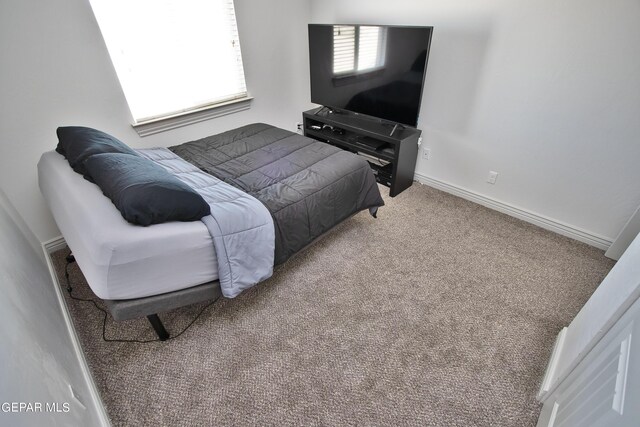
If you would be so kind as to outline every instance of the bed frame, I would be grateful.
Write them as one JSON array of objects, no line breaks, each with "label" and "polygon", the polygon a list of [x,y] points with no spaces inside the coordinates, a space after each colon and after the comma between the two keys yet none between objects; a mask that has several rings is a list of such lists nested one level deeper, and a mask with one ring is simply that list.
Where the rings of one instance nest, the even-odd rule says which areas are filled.
[{"label": "bed frame", "polygon": [[132,319],[146,316],[157,335],[160,340],[164,341],[168,339],[170,335],[165,328],[157,313],[174,309],[188,305],[217,299],[221,294],[220,285],[218,281],[214,281],[192,287],[172,292],[148,297],[129,300],[104,300],[105,304],[115,321]]},{"label": "bed frame", "polygon": [[216,299],[221,295],[220,285],[218,281],[214,281],[192,287],[169,293],[131,300],[104,300],[106,306],[115,320],[127,320],[146,316],[161,341],[168,339],[170,335],[165,328],[157,313],[174,309],[183,306]]},{"label": "bed frame", "polygon": [[[193,304],[217,299],[222,295],[220,285],[218,280],[167,293],[140,298],[124,300],[102,300],[115,321],[135,319],[146,316],[157,335],[160,341],[166,341],[170,336],[163,324],[157,313],[174,309]],[[75,258],[71,252],[66,258],[67,263],[75,263]]]}]

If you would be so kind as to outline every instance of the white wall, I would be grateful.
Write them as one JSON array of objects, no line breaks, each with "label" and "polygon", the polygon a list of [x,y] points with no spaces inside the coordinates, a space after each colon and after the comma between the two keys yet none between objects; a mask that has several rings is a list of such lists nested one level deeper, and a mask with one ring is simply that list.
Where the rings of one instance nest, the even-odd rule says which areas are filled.
[{"label": "white wall", "polygon": [[[90,387],[83,374],[61,311],[50,275],[40,251],[36,252],[30,244],[35,238],[21,222],[17,214],[9,204],[4,194],[0,191],[0,281],[3,296],[0,300],[0,370],[0,403],[41,403],[44,412],[46,403],[57,404],[62,411],[65,403],[69,405],[68,412],[57,413],[35,412],[15,413],[0,411],[0,425],[25,426],[50,425],[80,426],[99,425],[101,412],[91,399]],[[70,384],[82,399],[85,409],[77,404],[71,397]]]},{"label": "white wall", "polygon": [[[399,0],[312,0],[311,16],[314,23],[367,23],[435,26],[419,125],[423,131],[424,143],[431,148],[432,160],[419,159],[416,172],[567,224],[612,241],[640,202],[640,54],[640,3],[636,0],[570,0],[560,1],[460,0],[438,1]],[[485,183],[489,170],[500,172],[496,185]]]},{"label": "white wall", "polygon": [[235,0],[237,17],[248,89],[255,100],[249,110],[140,139],[130,125],[132,119],[88,0],[22,0],[10,2],[0,2],[0,117],[0,185],[39,239],[43,241],[60,235],[37,187],[36,166],[40,154],[54,148],[57,142],[55,131],[58,126],[75,125],[94,127],[112,134],[134,147],[167,146],[210,135],[252,122],[266,122],[293,130],[296,122],[301,121],[301,112],[309,107],[307,35],[310,7],[308,1],[288,0],[274,0],[267,2]]}]

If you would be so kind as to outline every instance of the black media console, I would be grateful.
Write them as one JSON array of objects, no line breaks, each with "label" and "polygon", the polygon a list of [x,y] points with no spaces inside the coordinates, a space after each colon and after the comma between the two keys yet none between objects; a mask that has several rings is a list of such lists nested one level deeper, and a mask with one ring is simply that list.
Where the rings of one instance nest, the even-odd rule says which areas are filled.
[{"label": "black media console", "polygon": [[358,154],[367,159],[375,174],[378,182],[390,188],[390,196],[394,197],[412,185],[418,150],[418,141],[422,132],[418,129],[397,125],[367,116],[341,111],[333,111],[325,107],[320,107],[303,113],[304,135],[315,139]]}]

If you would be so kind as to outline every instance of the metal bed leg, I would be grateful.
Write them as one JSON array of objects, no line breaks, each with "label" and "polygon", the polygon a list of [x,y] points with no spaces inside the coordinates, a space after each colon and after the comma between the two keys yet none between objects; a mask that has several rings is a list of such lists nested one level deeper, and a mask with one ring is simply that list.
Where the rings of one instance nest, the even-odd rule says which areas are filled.
[{"label": "metal bed leg", "polygon": [[150,314],[152,315],[147,315],[147,317],[157,335],[158,335],[160,341],[164,341],[168,339],[170,335],[169,334],[164,327],[160,319],[157,314]]}]

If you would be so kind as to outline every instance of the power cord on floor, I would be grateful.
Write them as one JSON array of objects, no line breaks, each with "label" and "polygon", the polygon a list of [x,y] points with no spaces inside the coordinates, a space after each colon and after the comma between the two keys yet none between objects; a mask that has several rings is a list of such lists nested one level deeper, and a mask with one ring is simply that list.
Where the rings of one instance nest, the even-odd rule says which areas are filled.
[{"label": "power cord on floor", "polygon": [[[139,343],[163,342],[159,338],[147,340],[127,339],[112,339],[106,337],[106,325],[108,317],[108,312],[97,304],[96,300],[90,299],[86,299],[75,296],[72,293],[73,289],[70,282],[69,270],[69,265],[73,263],[74,261],[73,255],[69,254],[66,258],[65,273],[66,289],[70,298],[77,301],[88,302],[92,303],[96,308],[104,314],[102,329],[102,337],[105,342]],[[214,304],[219,298],[218,297],[203,307],[200,311],[186,327],[176,335],[171,336],[164,340],[165,341],[176,339],[189,329],[208,307]]]}]

